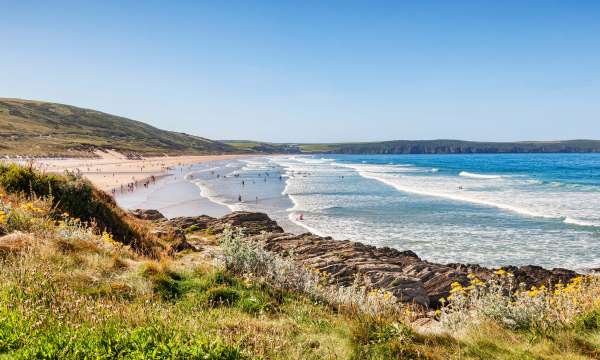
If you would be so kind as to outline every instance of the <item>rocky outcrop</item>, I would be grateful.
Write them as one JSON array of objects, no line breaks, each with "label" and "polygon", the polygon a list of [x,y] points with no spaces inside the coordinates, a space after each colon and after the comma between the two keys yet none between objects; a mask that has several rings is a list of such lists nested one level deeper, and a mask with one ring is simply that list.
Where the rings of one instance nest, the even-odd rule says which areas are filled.
[{"label": "rocky outcrop", "polygon": [[206,230],[212,222],[218,219],[205,215],[199,215],[201,216],[187,217],[178,217],[170,219],[165,222],[172,226],[185,230],[196,230],[194,231],[202,230]]},{"label": "rocky outcrop", "polygon": [[[250,237],[254,240],[263,242],[266,249],[293,259],[319,271],[327,273],[332,282],[342,286],[350,286],[356,281],[370,288],[380,288],[391,292],[403,302],[414,303],[429,307],[439,307],[439,298],[448,297],[452,282],[458,282],[465,286],[469,284],[468,274],[472,273],[483,279],[491,278],[495,270],[475,265],[451,264],[439,264],[423,260],[410,250],[402,251],[387,247],[376,247],[346,240],[338,241],[328,237],[322,237],[308,233],[297,235],[280,232],[271,232],[263,235]],[[565,283],[579,274],[573,271],[560,268],[549,270],[536,266],[529,265],[520,267],[510,266],[504,267],[505,270],[514,274],[516,283],[524,283],[526,287],[555,284],[559,281]],[[244,216],[230,225],[245,227]]]},{"label": "rocky outcrop", "polygon": [[160,220],[166,219],[164,215],[157,210],[153,210],[151,209],[148,210],[144,209],[134,209],[136,210],[131,210],[129,213],[138,219],[155,221]]},{"label": "rocky outcrop", "polygon": [[[356,282],[369,288],[380,288],[391,292],[403,302],[418,304],[430,308],[439,306],[440,297],[448,297],[452,282],[458,282],[466,286],[469,282],[467,275],[471,273],[485,280],[493,276],[494,270],[477,265],[465,264],[438,264],[424,260],[410,250],[402,251],[387,247],[376,247],[346,240],[338,241],[328,237],[322,237],[309,233],[298,235],[287,233],[265,214],[248,212],[235,212],[218,219],[207,216],[187,217],[155,221],[162,227],[187,230],[206,230],[214,234],[220,233],[227,226],[244,228],[244,232],[251,240],[263,242],[266,249],[299,262],[307,266],[329,274],[330,281],[341,286],[349,286]],[[536,266],[529,265],[520,267],[508,266],[503,269],[514,274],[517,283],[524,283],[527,287],[554,284],[560,281],[565,283],[578,274],[566,269],[555,269],[549,270]]]},{"label": "rocky outcrop", "polygon": [[447,296],[452,282],[468,283],[467,273],[444,265],[427,262],[422,260],[412,251],[401,251],[386,247],[381,248],[350,241],[337,241],[327,237],[321,237],[309,233],[301,235],[281,234],[269,234],[263,237],[254,237],[258,241],[264,241],[265,248],[285,256],[290,256],[308,266],[329,274],[329,278],[334,282],[342,286],[350,286],[356,281],[370,288],[380,288],[391,292],[403,302],[415,303],[429,307],[437,305],[439,298]]},{"label": "rocky outcrop", "polygon": [[209,223],[208,228],[214,233],[221,233],[227,226],[243,228],[245,235],[255,235],[263,233],[261,232],[272,233],[283,233],[284,231],[277,223],[269,218],[267,214],[250,212],[233,212],[219,219]]}]

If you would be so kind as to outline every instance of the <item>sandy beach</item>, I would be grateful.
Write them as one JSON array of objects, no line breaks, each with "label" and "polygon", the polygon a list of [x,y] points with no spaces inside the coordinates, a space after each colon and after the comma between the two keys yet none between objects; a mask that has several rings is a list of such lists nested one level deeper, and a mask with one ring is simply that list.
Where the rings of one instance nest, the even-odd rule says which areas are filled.
[{"label": "sandy beach", "polygon": [[224,155],[157,157],[138,159],[128,159],[120,153],[112,151],[103,152],[97,151],[98,158],[88,159],[81,158],[36,160],[33,165],[42,171],[56,173],[64,173],[65,171],[78,172],[102,190],[109,192],[135,182],[142,183],[153,177],[157,179],[166,175],[169,168],[218,160],[234,159],[249,156],[244,154]]}]

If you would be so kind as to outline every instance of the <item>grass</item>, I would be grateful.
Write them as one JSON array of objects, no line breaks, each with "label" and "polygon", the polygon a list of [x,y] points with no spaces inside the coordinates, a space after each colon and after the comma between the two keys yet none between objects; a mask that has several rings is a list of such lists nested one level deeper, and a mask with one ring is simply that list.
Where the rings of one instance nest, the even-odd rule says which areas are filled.
[{"label": "grass", "polygon": [[36,101],[0,98],[0,155],[62,156],[93,156],[93,149],[113,149],[125,153],[143,154],[147,156],[178,155],[194,155],[239,152],[238,149],[222,143],[191,135],[161,130],[140,122],[96,111],[66,105]]},{"label": "grass", "polygon": [[[231,258],[244,256],[243,265],[226,267],[198,253],[189,252],[153,257],[119,242],[110,234],[73,218],[56,214],[54,199],[10,192],[4,187],[0,192],[0,352],[0,359],[79,359],[83,358],[116,359],[462,359],[584,359],[600,357],[600,307],[593,307],[542,333],[536,327],[526,326],[514,329],[492,319],[463,317],[463,325],[451,331],[437,331],[435,327],[420,328],[407,321],[406,317],[363,311],[351,306],[336,306],[336,302],[314,296],[314,287],[297,287],[293,282],[281,287],[283,278],[266,275],[275,261],[280,270],[293,265],[263,254],[251,254],[253,247],[230,254]],[[257,262],[255,273],[240,271]],[[210,235],[204,234],[207,242],[215,241]],[[240,244],[234,239],[224,239],[231,244]]]}]

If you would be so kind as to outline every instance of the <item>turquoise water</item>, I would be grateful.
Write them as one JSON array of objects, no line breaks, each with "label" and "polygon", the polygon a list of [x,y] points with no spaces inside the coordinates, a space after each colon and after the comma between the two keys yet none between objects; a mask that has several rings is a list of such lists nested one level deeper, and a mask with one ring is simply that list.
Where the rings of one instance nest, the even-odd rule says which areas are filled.
[{"label": "turquoise water", "polygon": [[383,155],[361,156],[278,156],[248,159],[196,168],[187,175],[189,180],[200,188],[202,195],[233,210],[265,211],[290,230],[297,232],[308,230],[321,235],[330,235],[337,239],[350,239],[375,245],[414,250],[421,257],[432,261],[474,263],[491,266],[533,264],[548,267],[563,267],[580,270],[600,267],[600,154],[503,154],[499,155]]}]

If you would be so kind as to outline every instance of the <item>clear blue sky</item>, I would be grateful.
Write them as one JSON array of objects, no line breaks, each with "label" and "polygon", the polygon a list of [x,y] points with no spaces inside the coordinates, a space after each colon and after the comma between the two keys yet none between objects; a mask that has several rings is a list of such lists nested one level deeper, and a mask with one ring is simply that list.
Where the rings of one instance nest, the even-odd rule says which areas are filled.
[{"label": "clear blue sky", "polygon": [[0,1],[0,96],[46,100],[87,107],[140,120],[165,129],[181,131],[216,139],[249,139],[302,142],[451,138],[474,140],[500,140],[600,138],[600,1],[293,1],[157,1],[137,2],[87,1],[59,2]]}]

